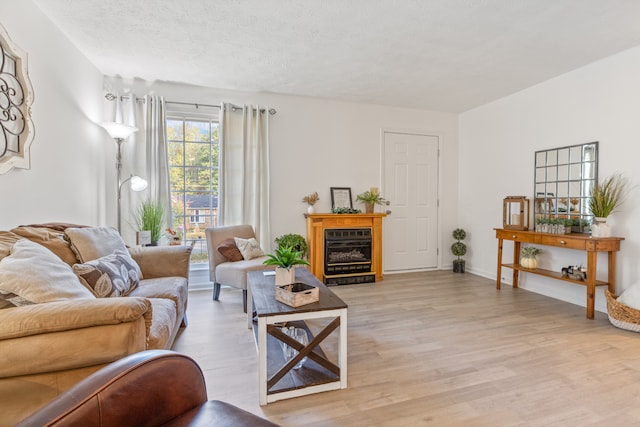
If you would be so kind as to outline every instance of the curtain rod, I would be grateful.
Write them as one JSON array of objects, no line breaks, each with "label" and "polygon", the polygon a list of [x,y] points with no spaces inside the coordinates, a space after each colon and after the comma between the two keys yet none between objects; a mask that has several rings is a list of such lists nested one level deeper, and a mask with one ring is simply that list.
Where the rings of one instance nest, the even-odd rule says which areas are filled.
[{"label": "curtain rod", "polygon": [[[221,109],[220,105],[205,104],[195,103],[190,103],[174,101],[164,101],[168,104],[189,105],[194,106],[197,108],[201,106],[205,107],[209,107]],[[133,96],[136,102],[145,102],[145,98],[140,98],[134,95],[130,94],[131,95],[121,95],[119,100],[129,99]],[[108,92],[105,96],[106,100],[112,101],[116,100],[117,96],[112,93]],[[229,104],[233,112],[244,109],[243,107],[232,104]],[[270,115],[275,115],[278,111],[271,107],[268,111]],[[265,109],[260,109],[261,114],[265,112]]]}]

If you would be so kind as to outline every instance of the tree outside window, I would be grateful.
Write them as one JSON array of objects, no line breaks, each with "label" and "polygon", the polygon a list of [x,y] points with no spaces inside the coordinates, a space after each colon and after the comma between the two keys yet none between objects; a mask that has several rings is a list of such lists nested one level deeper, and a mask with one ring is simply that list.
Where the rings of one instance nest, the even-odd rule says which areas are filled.
[{"label": "tree outside window", "polygon": [[191,262],[205,264],[208,260],[206,242],[204,231],[207,227],[218,226],[219,138],[219,125],[218,121],[167,114],[166,126],[168,146],[171,194],[172,228],[182,237],[185,244],[195,243]]}]

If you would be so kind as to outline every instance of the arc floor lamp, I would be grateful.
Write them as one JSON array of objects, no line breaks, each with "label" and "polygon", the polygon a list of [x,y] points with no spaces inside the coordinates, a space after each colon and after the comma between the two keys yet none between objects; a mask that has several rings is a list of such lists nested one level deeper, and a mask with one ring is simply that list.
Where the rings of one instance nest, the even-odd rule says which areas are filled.
[{"label": "arc floor lamp", "polygon": [[121,177],[122,162],[121,147],[122,143],[138,130],[138,128],[120,123],[112,122],[101,123],[101,125],[116,142],[117,146],[116,160],[117,182],[117,228],[119,233],[121,233],[121,203],[122,187],[126,182],[130,182],[130,186],[133,191],[142,191],[147,188],[148,184],[146,180],[136,175],[131,175],[123,180]]}]

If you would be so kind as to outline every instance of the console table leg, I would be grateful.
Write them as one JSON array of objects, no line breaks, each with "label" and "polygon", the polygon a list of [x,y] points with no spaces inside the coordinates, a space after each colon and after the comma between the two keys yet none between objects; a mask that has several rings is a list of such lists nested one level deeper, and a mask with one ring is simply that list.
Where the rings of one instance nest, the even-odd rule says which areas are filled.
[{"label": "console table leg", "polygon": [[608,251],[608,286],[609,292],[615,295],[616,293],[616,252],[612,251]]},{"label": "console table leg", "polygon": [[587,290],[587,319],[594,319],[594,314],[596,283],[597,252],[593,251],[587,251],[587,278],[586,282]]},{"label": "console table leg", "polygon": [[503,241],[504,240],[499,238],[498,241],[498,251],[497,258],[498,256],[497,265],[496,290],[501,288],[501,279],[502,261]]},{"label": "console table leg", "polygon": [[[521,245],[522,244],[518,241],[514,241],[514,252],[513,261],[515,265],[519,264]],[[512,287],[514,288],[518,288],[519,274],[519,270],[518,270],[514,268],[513,270],[513,274]]]}]

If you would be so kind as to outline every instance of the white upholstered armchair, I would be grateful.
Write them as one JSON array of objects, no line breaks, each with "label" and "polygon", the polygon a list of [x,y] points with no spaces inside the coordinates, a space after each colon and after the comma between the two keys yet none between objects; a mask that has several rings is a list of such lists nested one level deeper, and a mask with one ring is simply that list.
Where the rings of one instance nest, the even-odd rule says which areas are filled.
[{"label": "white upholstered armchair", "polygon": [[[222,255],[221,251],[225,253],[224,248],[229,249],[227,243],[231,241],[236,237],[244,239],[248,239],[255,238],[254,228],[250,225],[235,225],[233,226],[210,227],[205,230],[208,249],[209,259],[210,279],[213,283],[213,299],[218,301],[220,292],[221,285],[226,285],[235,287],[243,290],[243,308],[246,313],[247,309],[247,272],[257,270],[273,270],[274,266],[266,266],[263,263],[267,256],[261,256],[250,259],[242,259],[234,261]],[[231,259],[237,259],[230,255]]]}]

